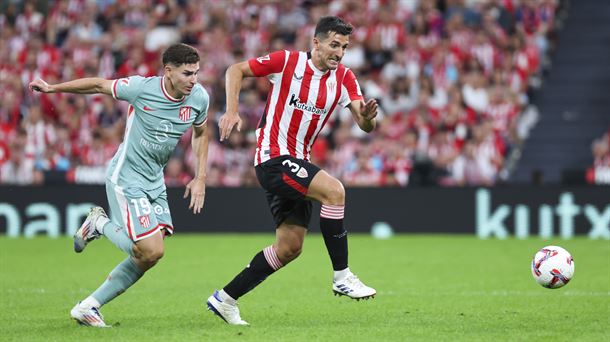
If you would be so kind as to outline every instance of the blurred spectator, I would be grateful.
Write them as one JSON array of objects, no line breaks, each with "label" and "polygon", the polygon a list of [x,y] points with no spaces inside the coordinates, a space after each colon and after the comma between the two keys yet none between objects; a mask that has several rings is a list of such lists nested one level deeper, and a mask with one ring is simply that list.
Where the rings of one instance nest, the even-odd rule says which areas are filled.
[{"label": "blurred spectator", "polygon": [[586,170],[586,182],[594,184],[610,184],[610,126],[605,134],[601,137],[593,141],[592,145],[593,165]]},{"label": "blurred spectator", "polygon": [[181,159],[173,157],[168,161],[165,171],[165,178],[164,176],[166,186],[171,187],[182,187],[187,185],[192,178],[184,169],[184,165]]},{"label": "blurred spectator", "polygon": [[592,145],[593,159],[593,167],[610,167],[610,127],[607,132],[601,137],[595,140]]},{"label": "blurred spectator", "polygon": [[453,181],[458,185],[493,185],[493,172],[486,160],[482,158],[477,157],[477,150],[475,142],[471,140],[467,140],[463,147],[463,152],[456,160],[452,167],[453,177],[452,181]]},{"label": "blurred spectator", "polygon": [[33,154],[26,151],[27,139],[27,134],[24,130],[20,130],[9,146],[10,147],[10,151],[4,163],[0,164],[0,179],[2,183],[9,184],[23,185],[32,184],[40,184],[41,180],[41,176],[34,170],[35,159]]},{"label": "blurred spectator", "polygon": [[[0,16],[0,159],[1,183],[33,184],[43,182],[41,170],[62,170],[82,166],[103,168],[121,141],[127,104],[101,96],[76,97],[64,94],[32,94],[26,85],[39,76],[53,83],[84,76],[115,78],[133,74],[152,77],[160,68],[160,51],[171,42],[182,41],[197,46],[202,56],[199,79],[211,95],[210,128],[224,108],[224,71],[231,63],[281,49],[310,49],[313,23],[326,14],[343,16],[355,26],[343,63],[358,75],[366,98],[377,98],[380,104],[379,127],[370,138],[358,133],[346,110],[339,109],[321,133],[311,157],[343,180],[346,185],[405,186],[411,183],[453,185],[494,183],[503,165],[506,154],[525,135],[517,133],[523,110],[528,104],[528,88],[539,75],[546,58],[559,0],[451,0],[375,1],[335,0],[328,2],[301,0],[273,1],[241,0],[228,7],[225,2],[185,0],[132,1],[71,1],[6,3]],[[269,83],[258,79],[245,79],[239,108],[244,119],[243,130],[221,145],[211,129],[208,180],[210,186],[258,186],[251,167],[255,142],[255,131],[266,103]],[[181,141],[167,169],[167,185],[184,186],[185,175],[194,173],[188,133]],[[609,160],[603,142],[593,144],[596,166]]]}]

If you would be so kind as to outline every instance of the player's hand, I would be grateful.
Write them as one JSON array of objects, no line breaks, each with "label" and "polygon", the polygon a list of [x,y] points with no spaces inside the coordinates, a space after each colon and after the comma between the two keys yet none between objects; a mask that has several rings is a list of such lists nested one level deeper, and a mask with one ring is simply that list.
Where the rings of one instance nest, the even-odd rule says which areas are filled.
[{"label": "player's hand", "polygon": [[32,91],[38,91],[43,93],[47,93],[51,92],[51,89],[48,83],[43,80],[39,78],[34,81],[30,82],[28,88]]},{"label": "player's hand", "polygon": [[189,209],[190,210],[192,209],[194,214],[200,213],[202,208],[204,204],[205,190],[205,180],[195,178],[187,184],[185,189],[184,198],[186,198],[191,194]]},{"label": "player's hand", "polygon": [[219,122],[220,134],[220,142],[228,138],[233,129],[237,124],[237,132],[241,132],[242,120],[239,114],[230,114],[225,112],[220,118]]},{"label": "player's hand", "polygon": [[374,99],[369,99],[371,100],[367,101],[363,108],[362,113],[362,117],[367,120],[369,121],[373,119],[377,116],[377,111],[378,105],[376,100]]}]

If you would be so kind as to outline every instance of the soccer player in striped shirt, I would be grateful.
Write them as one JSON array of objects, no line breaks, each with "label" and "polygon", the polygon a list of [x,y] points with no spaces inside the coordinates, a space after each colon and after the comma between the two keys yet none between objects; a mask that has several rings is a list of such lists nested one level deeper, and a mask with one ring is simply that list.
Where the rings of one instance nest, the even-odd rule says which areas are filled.
[{"label": "soccer player in striped shirt", "polygon": [[110,163],[106,173],[106,190],[111,215],[109,219],[101,206],[92,208],[86,220],[74,235],[74,250],[79,253],[93,240],[105,236],[129,256],[115,268],[100,287],[71,310],[71,317],[84,326],[107,327],[99,311],[100,307],[128,289],[162,258],[164,251],[164,236],[174,234],[164,181],[163,170],[180,138],[189,128],[193,127],[192,147],[198,161],[195,178],[186,185],[185,199],[191,193],[190,208],[195,215],[200,212],[204,204],[205,184],[205,169],[208,153],[208,141],[206,133],[209,98],[207,92],[197,81],[200,59],[197,50],[185,44],[176,44],[167,48],[163,54],[164,76],[148,77],[133,76],[114,80],[98,78],[87,78],[51,85],[40,79],[29,84],[30,89],[46,93],[106,94],[129,103],[124,139]]},{"label": "soccer player in striped shirt", "polygon": [[364,102],[359,86],[353,72],[340,63],[348,46],[353,27],[338,17],[324,17],[316,24],[312,52],[286,51],[277,51],[264,56],[232,65],[226,72],[226,87],[227,107],[219,122],[221,140],[228,138],[233,128],[241,129],[241,119],[238,113],[238,98],[243,77],[268,77],[272,85],[265,110],[256,131],[257,147],[254,159],[255,170],[260,183],[265,190],[267,198],[276,226],[276,242],[255,255],[247,267],[221,290],[213,293],[208,299],[208,308],[228,323],[242,325],[247,324],[240,316],[236,301],[272,274],[299,256],[310,219],[313,199],[321,203],[320,226],[334,271],[332,289],[335,294],[357,299],[366,299],[374,296],[376,291],[362,283],[348,268],[348,255],[347,232],[343,226],[345,191],[340,181],[309,162],[310,152],[315,139],[338,105],[349,108],[358,126],[365,132],[371,132],[376,126],[377,104],[375,100]]}]

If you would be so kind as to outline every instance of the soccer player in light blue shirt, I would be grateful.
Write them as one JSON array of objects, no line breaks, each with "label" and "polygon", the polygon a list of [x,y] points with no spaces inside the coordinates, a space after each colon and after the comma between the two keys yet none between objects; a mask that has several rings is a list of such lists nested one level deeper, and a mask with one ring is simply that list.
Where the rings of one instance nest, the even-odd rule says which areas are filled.
[{"label": "soccer player in light blue shirt", "polygon": [[51,85],[40,79],[29,83],[30,90],[46,93],[106,94],[129,103],[126,128],[123,141],[110,163],[106,175],[106,191],[111,214],[109,218],[101,207],[92,208],[86,220],[74,235],[74,250],[80,253],[90,241],[105,236],[129,256],[112,271],[104,283],[88,297],[78,303],[71,311],[71,317],[84,326],[107,327],[98,309],[126,290],[161,259],[164,253],[164,236],[174,233],[163,176],[163,170],[180,138],[189,128],[193,127],[192,147],[197,159],[196,175],[186,186],[185,197],[191,196],[189,208],[196,214],[200,212],[204,204],[206,165],[208,153],[208,140],[206,132],[209,101],[208,92],[196,81],[199,68],[199,55],[197,50],[185,44],[176,44],[167,48],[163,54],[163,76],[147,77],[134,76],[113,80],[98,78],[84,78],[62,83]]}]

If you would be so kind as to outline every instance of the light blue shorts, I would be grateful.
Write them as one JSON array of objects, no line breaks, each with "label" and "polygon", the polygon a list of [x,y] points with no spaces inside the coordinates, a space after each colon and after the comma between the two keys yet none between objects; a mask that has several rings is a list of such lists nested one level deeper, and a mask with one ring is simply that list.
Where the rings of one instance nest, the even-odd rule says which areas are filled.
[{"label": "light blue shorts", "polygon": [[167,193],[164,186],[154,190],[146,190],[136,187],[122,187],[106,180],[106,189],[110,212],[110,218],[113,223],[124,228],[126,233],[131,240],[135,242],[153,235],[160,230],[164,230],[165,234],[169,235],[173,234],[173,228],[171,215],[167,199]]}]

